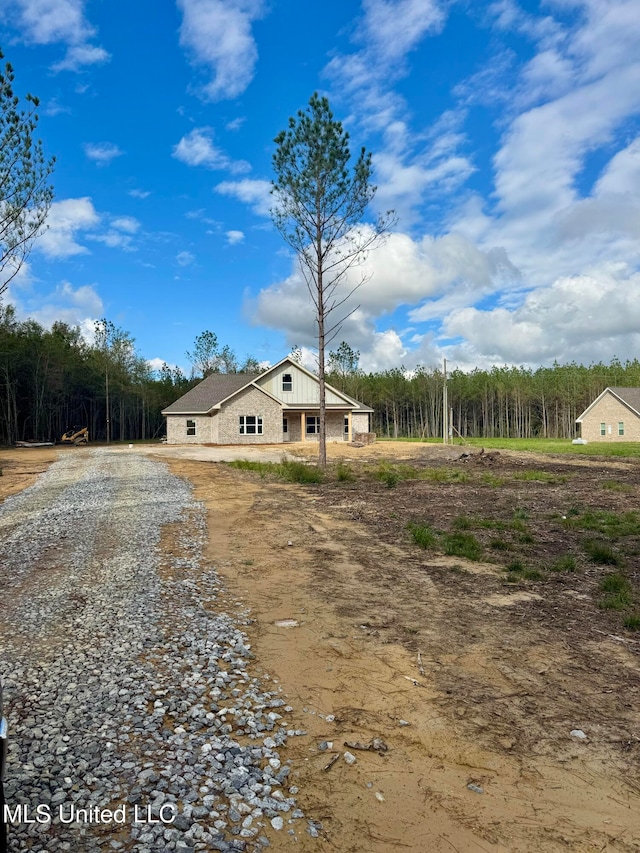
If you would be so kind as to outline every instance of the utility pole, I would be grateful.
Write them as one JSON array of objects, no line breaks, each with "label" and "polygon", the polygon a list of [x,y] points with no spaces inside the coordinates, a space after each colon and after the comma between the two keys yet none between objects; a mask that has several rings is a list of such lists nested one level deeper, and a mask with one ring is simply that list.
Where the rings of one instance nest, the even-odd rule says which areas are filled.
[{"label": "utility pole", "polygon": [[109,387],[108,364],[105,371],[105,381],[106,403],[106,439],[108,445],[110,441],[110,424],[109,401]]},{"label": "utility pole", "polygon": [[448,444],[447,436],[448,432],[448,422],[449,418],[448,413],[448,400],[447,377],[447,366],[446,357],[443,360],[443,373],[444,377],[443,394],[443,415],[442,419],[443,425],[443,443]]}]

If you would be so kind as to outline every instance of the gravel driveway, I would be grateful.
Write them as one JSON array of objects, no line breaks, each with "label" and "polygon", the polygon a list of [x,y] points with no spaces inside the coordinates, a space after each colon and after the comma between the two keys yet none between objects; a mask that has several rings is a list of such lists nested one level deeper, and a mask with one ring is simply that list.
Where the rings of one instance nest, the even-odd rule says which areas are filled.
[{"label": "gravel driveway", "polygon": [[[287,728],[287,707],[273,684],[260,683],[251,673],[251,647],[243,629],[251,622],[238,603],[228,601],[214,568],[201,560],[206,533],[204,508],[192,498],[190,485],[170,474],[165,465],[134,451],[102,449],[68,453],[32,485],[0,506],[0,671],[4,681],[10,740],[6,793],[11,816],[9,851],[122,851],[261,850],[280,832],[318,834],[318,825],[304,819],[294,800],[297,789],[288,787],[289,768],[277,751],[289,737],[303,733]],[[161,526],[175,522],[176,538],[160,550]]]}]

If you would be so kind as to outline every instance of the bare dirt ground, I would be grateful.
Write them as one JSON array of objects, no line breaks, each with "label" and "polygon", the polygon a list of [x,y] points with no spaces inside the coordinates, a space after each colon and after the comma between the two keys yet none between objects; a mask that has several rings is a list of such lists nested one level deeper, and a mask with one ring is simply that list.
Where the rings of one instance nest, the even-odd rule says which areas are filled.
[{"label": "bare dirt ground", "polygon": [[[457,448],[386,443],[360,449],[335,444],[329,451],[350,463],[357,479],[312,486],[286,485],[201,459],[173,458],[164,447],[159,454],[175,473],[189,479],[209,510],[209,554],[233,595],[246,602],[255,621],[248,629],[259,669],[277,678],[295,711],[292,725],[309,731],[287,748],[300,807],[324,826],[320,841],[305,837],[296,843],[282,831],[272,841],[275,851],[329,849],[347,853],[471,851],[637,851],[640,847],[640,634],[624,629],[621,613],[598,608],[600,579],[617,567],[593,563],[585,557],[583,521],[587,510],[632,513],[639,508],[640,490],[637,463],[495,454],[462,462]],[[416,546],[405,527],[408,522],[427,524],[442,535],[457,530],[474,534],[484,550],[475,561]],[[49,449],[0,452],[0,497],[25,486],[59,451]],[[441,471],[440,479],[406,479],[390,489],[369,470],[388,457],[397,464]],[[640,538],[630,531],[614,542],[626,575],[638,594]],[[345,742],[367,743],[381,737],[388,751],[350,750],[358,760],[349,766],[342,757],[326,771],[333,754],[347,750]],[[575,557],[575,572],[547,571],[557,558],[569,554]],[[509,561],[540,572],[541,578],[526,580],[521,572],[504,572]],[[582,740],[570,734],[578,728],[588,736]],[[308,455],[308,446],[287,449]]]}]

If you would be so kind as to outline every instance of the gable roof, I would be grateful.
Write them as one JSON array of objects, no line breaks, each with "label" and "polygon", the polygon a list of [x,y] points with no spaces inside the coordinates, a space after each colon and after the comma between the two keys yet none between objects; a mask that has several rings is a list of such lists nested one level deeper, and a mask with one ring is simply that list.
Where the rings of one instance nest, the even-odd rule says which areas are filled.
[{"label": "gable roof", "polygon": [[611,394],[635,414],[640,418],[640,388],[633,387],[629,388],[625,387],[607,387],[587,408],[576,420],[576,423],[580,423],[587,414],[609,393]]},{"label": "gable roof", "polygon": [[236,373],[234,374],[212,374],[204,379],[200,383],[162,411],[162,414],[207,414],[211,408],[252,382],[259,374]]},{"label": "gable roof", "polygon": [[[252,386],[275,400],[271,394],[254,381],[263,378],[288,363],[318,382],[317,376],[287,356],[260,374],[237,373],[233,374],[212,374],[162,411],[162,415],[208,414],[247,387]],[[355,412],[372,413],[374,410],[326,383],[326,388],[345,401],[345,407]],[[280,400],[277,400],[285,409],[289,407]],[[299,404],[294,408],[300,408]]]}]

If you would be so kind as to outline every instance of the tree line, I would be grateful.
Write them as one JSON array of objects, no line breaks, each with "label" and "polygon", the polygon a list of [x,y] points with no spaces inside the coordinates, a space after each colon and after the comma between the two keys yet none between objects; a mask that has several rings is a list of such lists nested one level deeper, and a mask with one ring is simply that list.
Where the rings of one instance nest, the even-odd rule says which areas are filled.
[{"label": "tree line", "polygon": [[[86,340],[79,328],[57,321],[49,330],[32,320],[18,320],[13,306],[0,304],[0,444],[10,445],[19,440],[58,440],[70,426],[87,426],[92,440],[114,440],[156,439],[165,434],[166,424],[160,412],[210,373],[260,372],[261,366],[255,358],[238,359],[229,345],[220,346],[214,332],[203,332],[186,355],[192,366],[190,375],[166,364],[157,372],[136,351],[134,338],[105,318],[96,323],[91,342]],[[454,432],[464,437],[573,438],[576,434],[575,420],[606,386],[640,387],[640,362],[614,360],[609,364],[571,364],[537,368],[503,367],[465,372],[455,369],[447,376],[448,400],[453,413]],[[383,437],[437,438],[443,435],[443,371],[439,368],[396,369],[368,374],[359,368],[359,354],[343,342],[328,358],[327,379],[330,384],[374,409],[372,430]]]},{"label": "tree line", "polygon": [[[606,387],[640,387],[640,362],[636,359],[623,363],[614,358],[609,364],[597,363],[587,366],[574,363],[535,368],[495,366],[488,370],[475,369],[469,373],[455,369],[447,375],[448,408],[452,411],[453,436],[469,437],[530,438],[536,437],[570,439],[579,435],[576,419]],[[443,388],[445,379],[443,369],[420,366],[409,373],[402,368],[367,374],[357,368],[357,352],[351,357],[346,366],[333,352],[333,366],[329,382],[374,409],[372,430],[379,435],[391,438],[442,437],[444,426],[450,422],[443,414]]]},{"label": "tree line", "polygon": [[[13,306],[0,304],[0,445],[10,445],[19,440],[56,441],[72,426],[87,426],[92,441],[150,439],[158,438],[166,432],[166,423],[160,412],[211,372],[234,372],[258,369],[258,362],[251,357],[241,363],[229,346],[218,347],[216,335],[206,332],[196,338],[194,351],[186,354],[193,364],[189,378],[180,369],[163,364],[159,371],[152,370],[147,361],[137,353],[134,340],[128,333],[105,319],[96,322],[91,342],[87,341],[78,328],[56,321],[49,330],[32,320],[18,320]],[[204,351],[210,359],[205,365],[198,360]]]}]

